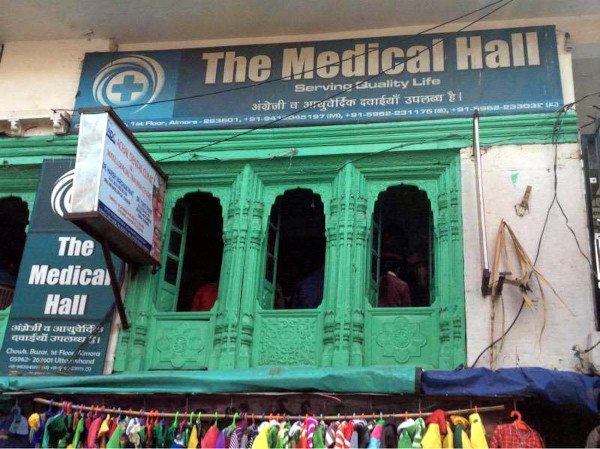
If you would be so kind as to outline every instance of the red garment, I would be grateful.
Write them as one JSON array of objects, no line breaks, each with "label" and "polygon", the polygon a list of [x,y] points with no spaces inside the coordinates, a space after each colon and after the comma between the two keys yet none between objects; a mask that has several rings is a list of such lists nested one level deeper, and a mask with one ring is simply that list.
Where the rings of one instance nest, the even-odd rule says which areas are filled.
[{"label": "red garment", "polygon": [[382,277],[380,286],[379,303],[379,307],[410,307],[411,305],[410,289],[407,283],[399,278],[391,272],[387,272]]},{"label": "red garment", "polygon": [[501,448],[544,448],[545,446],[543,440],[538,432],[532,429],[526,424],[522,422],[521,423],[524,429],[519,429],[515,421],[514,423],[498,425],[494,432],[489,445],[490,449]]},{"label": "red garment", "polygon": [[99,429],[103,421],[101,417],[97,417],[92,421],[88,430],[86,442],[86,448],[94,448],[96,445],[96,441]]},{"label": "red garment", "polygon": [[217,447],[217,441],[220,436],[220,432],[217,426],[213,425],[207,431],[204,437],[201,442],[201,448],[213,448]]},{"label": "red garment", "polygon": [[192,304],[191,311],[210,311],[213,307],[217,299],[218,291],[218,283],[216,282],[214,283],[206,284],[198,288],[195,294]]},{"label": "red garment", "polygon": [[437,409],[427,418],[426,423],[427,426],[432,423],[439,425],[440,433],[443,435],[447,434],[446,419],[445,413],[442,409]]}]

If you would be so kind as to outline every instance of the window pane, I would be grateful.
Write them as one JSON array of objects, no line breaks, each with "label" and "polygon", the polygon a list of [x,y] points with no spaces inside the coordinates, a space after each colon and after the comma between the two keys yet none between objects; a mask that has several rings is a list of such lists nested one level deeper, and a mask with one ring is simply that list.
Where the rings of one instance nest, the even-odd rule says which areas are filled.
[{"label": "window pane", "polygon": [[176,285],[177,279],[177,275],[178,263],[174,260],[169,257],[167,257],[166,265],[165,270],[165,281],[172,285]]},{"label": "window pane", "polygon": [[169,248],[169,252],[175,255],[179,256],[180,248],[181,247],[182,235],[180,234],[176,231],[171,231],[170,235]]},{"label": "window pane", "polygon": [[173,218],[172,222],[177,228],[182,229],[184,223],[185,211],[184,207],[180,206],[176,206],[173,211]]}]

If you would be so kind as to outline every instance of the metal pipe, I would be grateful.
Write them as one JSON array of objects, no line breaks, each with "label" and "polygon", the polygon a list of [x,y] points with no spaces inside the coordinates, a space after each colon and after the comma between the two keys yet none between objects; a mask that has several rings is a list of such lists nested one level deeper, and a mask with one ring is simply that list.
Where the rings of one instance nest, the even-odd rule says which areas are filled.
[{"label": "metal pipe", "polygon": [[[482,293],[485,295],[489,285],[483,286],[489,282],[489,267],[488,250],[486,230],[485,206],[483,186],[483,180],[479,131],[479,113],[476,109],[473,115],[473,154],[475,158],[475,173],[477,193],[477,201],[480,237],[481,259],[481,263],[483,272],[482,289]],[[487,277],[487,283],[485,280]]]},{"label": "metal pipe", "polygon": [[[369,414],[355,414],[356,418],[371,419],[414,418],[431,416],[433,412],[420,412],[416,412]],[[103,408],[100,406],[92,406],[73,405],[69,408],[73,410],[88,411],[97,411],[116,415],[120,414],[126,416],[139,416],[148,415],[148,412],[114,409],[116,408]],[[506,410],[504,405],[496,405],[498,406],[473,407],[465,409],[450,410],[445,412],[448,415],[457,415],[475,413],[497,412]],[[198,419],[207,420],[222,419],[226,418],[231,419],[235,415],[215,412],[202,414]],[[278,416],[276,413],[267,414],[246,412],[246,417],[261,420],[270,419],[274,419]],[[326,421],[336,421],[344,418],[349,415],[331,415],[329,416],[323,416],[318,418]],[[282,418],[290,420],[301,420],[307,416],[296,415],[279,415]],[[158,417],[174,418],[177,413],[169,412],[159,412]],[[33,402],[50,405],[51,401],[47,399],[36,397]],[[177,414],[180,419],[190,418],[190,414],[186,412]],[[52,403],[57,407],[62,406],[62,402],[53,401]],[[238,416],[243,416],[244,412],[238,414]],[[308,416],[317,416],[313,414]]]}]

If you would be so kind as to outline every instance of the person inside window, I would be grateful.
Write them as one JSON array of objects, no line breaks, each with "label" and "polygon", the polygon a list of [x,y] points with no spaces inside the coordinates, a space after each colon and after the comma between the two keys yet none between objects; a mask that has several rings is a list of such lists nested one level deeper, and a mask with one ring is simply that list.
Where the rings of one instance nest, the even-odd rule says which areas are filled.
[{"label": "person inside window", "polygon": [[192,302],[191,311],[199,311],[206,312],[212,310],[212,309],[218,298],[218,292],[219,284],[218,279],[219,273],[216,268],[209,278],[209,282],[200,285],[196,291]]},{"label": "person inside window", "polygon": [[301,281],[296,289],[292,299],[292,308],[297,309],[313,309],[319,307],[323,299],[324,283],[324,261],[321,261],[319,267],[307,277]]},{"label": "person inside window", "polygon": [[401,279],[403,261],[397,258],[389,258],[384,261],[383,268],[383,274],[380,279],[379,298],[379,307],[410,307],[412,304],[409,286],[407,282]]}]

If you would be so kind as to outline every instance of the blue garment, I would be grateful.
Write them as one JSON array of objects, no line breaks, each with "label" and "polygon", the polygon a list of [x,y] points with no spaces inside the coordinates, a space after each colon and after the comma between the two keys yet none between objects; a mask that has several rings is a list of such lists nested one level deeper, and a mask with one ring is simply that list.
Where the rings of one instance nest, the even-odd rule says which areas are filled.
[{"label": "blue garment", "polygon": [[296,290],[292,302],[293,308],[300,309],[304,309],[317,308],[321,303],[323,298],[324,282],[324,270],[320,269],[311,274],[310,276],[301,281]]}]

